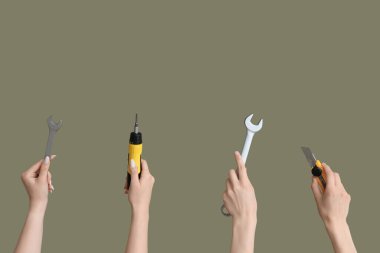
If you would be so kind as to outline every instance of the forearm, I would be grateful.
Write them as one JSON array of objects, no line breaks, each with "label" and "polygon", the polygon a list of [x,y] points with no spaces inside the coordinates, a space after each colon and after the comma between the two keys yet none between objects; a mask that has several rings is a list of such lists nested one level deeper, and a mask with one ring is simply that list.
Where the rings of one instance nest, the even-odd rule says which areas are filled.
[{"label": "forearm", "polygon": [[147,253],[148,251],[148,233],[149,215],[149,211],[133,211],[132,216],[130,230],[126,247],[125,253]]},{"label": "forearm", "polygon": [[233,220],[232,238],[231,253],[253,253],[254,251],[254,241],[256,225],[256,221],[253,219],[244,219],[240,220]]},{"label": "forearm", "polygon": [[325,223],[325,226],[333,246],[334,250],[335,253],[355,253],[357,252],[351,236],[350,230],[348,225],[346,222],[336,223],[332,222],[330,223]]},{"label": "forearm", "polygon": [[46,207],[46,205],[42,204],[31,204],[27,215],[26,220],[18,241],[15,249],[14,253],[40,253],[41,249],[43,233],[43,226],[44,218]]}]

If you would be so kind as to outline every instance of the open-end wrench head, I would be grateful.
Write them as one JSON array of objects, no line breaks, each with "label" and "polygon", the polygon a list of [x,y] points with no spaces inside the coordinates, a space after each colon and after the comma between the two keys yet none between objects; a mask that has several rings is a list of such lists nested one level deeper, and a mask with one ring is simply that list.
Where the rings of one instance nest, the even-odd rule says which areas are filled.
[{"label": "open-end wrench head", "polygon": [[245,124],[248,131],[255,133],[261,130],[263,125],[263,119],[261,119],[259,123],[256,125],[251,122],[253,115],[253,114],[249,115],[245,120]]},{"label": "open-end wrench head", "polygon": [[61,128],[63,121],[61,120],[57,121],[59,122],[54,122],[53,117],[52,115],[48,117],[47,121],[49,129],[55,129],[53,130],[57,131]]}]

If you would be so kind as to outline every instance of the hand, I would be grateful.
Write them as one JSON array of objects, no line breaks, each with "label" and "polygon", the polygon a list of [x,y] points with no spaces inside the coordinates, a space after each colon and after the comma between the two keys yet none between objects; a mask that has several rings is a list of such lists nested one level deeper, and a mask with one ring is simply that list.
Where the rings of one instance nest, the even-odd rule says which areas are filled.
[{"label": "hand", "polygon": [[[48,156],[43,160],[39,160],[36,164],[32,165],[29,169],[22,173],[21,178],[30,199],[30,205],[28,214],[25,223],[14,251],[16,253],[41,253],[41,248],[43,233],[43,229],[44,217],[48,200],[48,192],[52,192],[54,189],[51,182],[51,175],[49,171],[50,163],[50,158]],[[53,155],[51,159],[56,158]]]},{"label": "hand", "polygon": [[320,188],[316,177],[313,178],[312,186],[312,190],[315,198],[319,213],[324,223],[334,249],[334,252],[339,253],[355,253],[357,252],[353,241],[351,235],[349,227],[347,223],[347,218],[349,210],[349,206],[351,199],[350,195],[346,191],[341,181],[339,174],[333,172],[327,164],[323,163],[322,166],[326,173],[326,188],[323,194]]},{"label": "hand", "polygon": [[346,220],[348,215],[349,210],[349,206],[351,199],[350,195],[347,193],[341,181],[339,174],[332,171],[332,170],[327,164],[323,163],[322,166],[326,173],[327,177],[326,182],[327,180],[326,187],[324,194],[319,187],[316,177],[313,177],[313,181],[311,186],[315,198],[319,213],[322,219],[326,226],[339,224],[340,225],[346,224]]},{"label": "hand", "polygon": [[232,220],[247,219],[256,223],[257,217],[257,205],[255,193],[254,189],[248,177],[246,168],[239,152],[235,152],[235,158],[237,163],[238,169],[229,171],[229,175],[226,181],[226,189],[223,195],[224,204],[226,208],[233,218]]},{"label": "hand", "polygon": [[128,199],[132,207],[133,211],[140,212],[148,211],[150,203],[152,191],[155,180],[153,176],[150,173],[147,162],[144,160],[142,160],[141,165],[142,170],[140,179],[139,179],[136,165],[134,161],[135,160],[131,160],[131,183],[128,190],[125,185],[125,191],[128,195]]},{"label": "hand", "polygon": [[246,168],[239,152],[235,152],[235,158],[238,168],[234,170],[229,170],[229,175],[226,181],[226,189],[223,195],[223,199],[225,207],[231,215],[233,220],[232,225],[232,236],[231,253],[250,253],[254,252],[254,243],[255,231],[257,220],[257,203],[254,189],[248,177]]},{"label": "hand", "polygon": [[[21,178],[27,192],[29,196],[30,203],[33,207],[33,205],[42,205],[46,208],[48,200],[48,193],[53,191],[54,189],[51,181],[52,177],[50,171],[49,173],[50,161],[49,157],[47,157],[43,160],[39,160],[36,164],[32,165],[29,169],[22,173]],[[52,156],[51,159],[55,159],[55,156]]]}]

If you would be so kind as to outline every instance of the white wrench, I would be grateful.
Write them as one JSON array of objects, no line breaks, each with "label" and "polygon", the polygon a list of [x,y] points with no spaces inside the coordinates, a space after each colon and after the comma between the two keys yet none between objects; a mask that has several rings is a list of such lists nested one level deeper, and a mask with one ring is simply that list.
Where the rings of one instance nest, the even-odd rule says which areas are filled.
[{"label": "white wrench", "polygon": [[[263,120],[262,118],[258,124],[259,125],[256,125],[252,124],[251,120],[253,116],[253,114],[252,114],[245,118],[245,125],[247,129],[247,133],[245,141],[241,155],[244,163],[245,164],[247,159],[250,148],[254,135],[262,129],[263,124]],[[223,203],[221,210],[222,214],[226,216],[230,216],[229,212],[227,211]]]},{"label": "white wrench", "polygon": [[254,135],[262,129],[263,124],[263,120],[262,118],[258,124],[259,125],[256,125],[252,124],[251,120],[253,116],[253,114],[250,114],[245,120],[245,125],[247,129],[247,133],[244,145],[242,152],[242,158],[245,164],[247,159],[250,148]]}]

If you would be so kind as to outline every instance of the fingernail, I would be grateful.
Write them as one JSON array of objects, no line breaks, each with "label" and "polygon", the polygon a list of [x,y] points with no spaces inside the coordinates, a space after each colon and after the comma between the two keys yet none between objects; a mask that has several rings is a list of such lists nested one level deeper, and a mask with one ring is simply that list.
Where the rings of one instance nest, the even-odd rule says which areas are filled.
[{"label": "fingernail", "polygon": [[46,156],[44,160],[44,164],[48,165],[50,163],[50,159],[49,156]]},{"label": "fingernail", "polygon": [[132,158],[130,161],[130,166],[132,171],[135,171],[136,169],[136,164],[134,160]]}]

